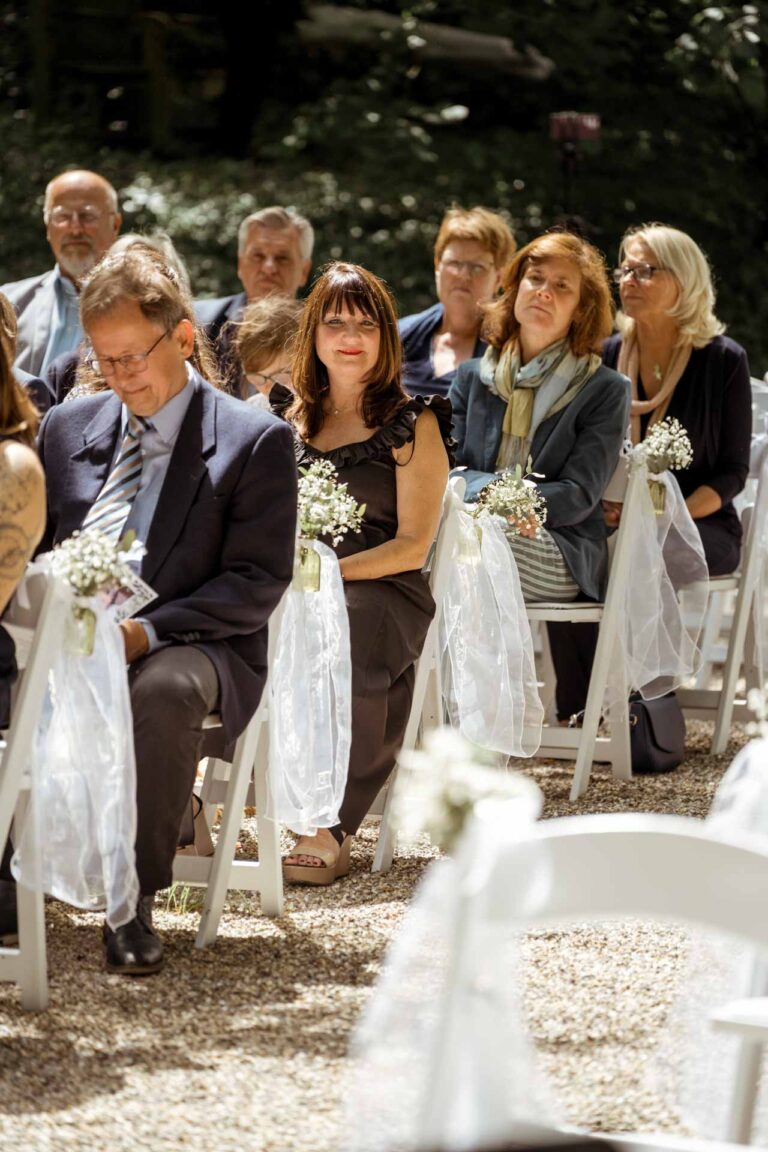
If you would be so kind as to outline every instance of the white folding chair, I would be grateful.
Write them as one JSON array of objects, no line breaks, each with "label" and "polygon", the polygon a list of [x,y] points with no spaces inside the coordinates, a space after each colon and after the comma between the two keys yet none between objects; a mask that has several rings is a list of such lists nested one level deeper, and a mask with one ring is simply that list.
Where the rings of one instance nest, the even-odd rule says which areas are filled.
[{"label": "white folding chair", "polygon": [[[230,889],[251,891],[260,893],[262,914],[278,918],[283,912],[283,885],[279,827],[267,814],[269,739],[270,678],[269,671],[259,706],[236,744],[231,764],[219,758],[208,759],[201,795],[205,810],[210,813],[218,804],[224,807],[213,857],[176,855],[173,872],[174,880],[194,886],[205,886],[206,893],[195,945],[201,949],[215,940],[227,893]],[[244,810],[249,803],[255,806],[257,814],[258,861],[237,860],[234,856]],[[271,668],[281,619],[280,605],[269,620],[268,668]],[[206,729],[221,727],[220,717],[215,714],[208,718]]]},{"label": "white folding chair", "polygon": [[[759,671],[752,657],[754,646],[753,614],[756,606],[761,611],[766,607],[755,603],[760,592],[760,540],[768,529],[768,453],[765,454],[759,473],[754,507],[744,511],[745,532],[740,569],[732,575],[712,578],[709,583],[710,596],[735,592],[734,612],[729,634],[721,688],[680,689],[676,693],[686,718],[714,720],[715,724],[711,748],[713,755],[725,751],[732,721],[747,721],[751,717],[746,706],[746,693],[752,687],[761,688]],[[737,696],[738,683],[742,672],[745,680],[744,693]]]},{"label": "white folding chair", "polygon": [[[63,640],[71,598],[65,586],[37,571],[28,578],[8,608],[2,623],[14,640],[21,679],[15,688],[9,727],[0,746],[0,850],[5,845],[13,824],[13,839],[17,840],[24,823],[32,784],[29,762],[45,696],[50,668]],[[19,885],[17,889],[19,944],[17,948],[0,948],[0,981],[17,983],[20,987],[22,1008],[40,1011],[48,1006],[48,989],[43,891]]]},{"label": "white folding chair", "polygon": [[[632,778],[631,766],[628,699],[629,691],[619,644],[622,592],[628,578],[633,535],[638,521],[640,489],[647,481],[639,468],[630,473],[620,522],[610,563],[608,583],[604,602],[532,603],[526,606],[530,622],[599,623],[599,634],[581,729],[545,724],[537,758],[576,759],[570,798],[573,802],[582,795],[588,786],[593,759],[609,762],[614,776],[625,781]],[[597,736],[609,681],[612,688],[612,703],[605,716],[607,736]],[[541,697],[546,706],[547,692],[546,685]]]},{"label": "white folding chair", "polygon": [[753,433],[760,434],[768,430],[768,383],[762,379],[751,377],[752,410],[753,422],[752,420]]},{"label": "white folding chair", "polygon": [[[768,876],[768,853],[717,836],[701,821],[668,815],[622,814],[555,819],[519,827],[519,837],[494,845],[490,823],[484,841],[483,869],[473,869],[471,856],[463,860],[466,882],[449,932],[454,954],[441,956],[441,970],[449,973],[437,1006],[437,1032],[442,1041],[424,1054],[433,1064],[426,1072],[427,1098],[419,1112],[425,1127],[419,1134],[424,1147],[442,1147],[454,1121],[453,1104],[466,1087],[456,1082],[457,1070],[472,1062],[476,1084],[482,1087],[482,1108],[462,1099],[463,1114],[475,1115],[482,1130],[471,1134],[479,1145],[503,1138],[502,1126],[509,1121],[509,1088],[493,1067],[500,1051],[514,1047],[514,1037],[488,1035],[495,1016],[481,1006],[494,1003],[494,991],[486,974],[479,986],[476,967],[482,950],[499,953],[506,934],[557,924],[632,918],[672,921],[712,929],[741,939],[764,953],[768,952],[768,919],[764,916]],[[730,1110],[726,1140],[746,1139],[743,1078],[754,1074],[754,1065],[743,1059],[729,1088]],[[464,1066],[448,1048],[451,1036],[463,1046]],[[473,1043],[473,1020],[482,1020],[483,1034]],[[501,977],[507,981],[515,977],[508,971]]]},{"label": "white folding chair", "polygon": [[[401,749],[407,750],[415,748],[421,732],[441,724],[443,711],[439,635],[439,622],[440,610],[455,540],[455,519],[449,515],[452,507],[461,506],[466,485],[461,475],[450,478],[445,492],[440,523],[435,540],[429,574],[430,589],[436,604],[435,614],[430,624],[421,654],[416,662],[412,703]],[[396,769],[386,785],[381,822],[372,869],[373,873],[389,871],[396,847],[396,832],[392,820],[392,805],[396,784]],[[371,811],[377,810],[375,803]]]}]

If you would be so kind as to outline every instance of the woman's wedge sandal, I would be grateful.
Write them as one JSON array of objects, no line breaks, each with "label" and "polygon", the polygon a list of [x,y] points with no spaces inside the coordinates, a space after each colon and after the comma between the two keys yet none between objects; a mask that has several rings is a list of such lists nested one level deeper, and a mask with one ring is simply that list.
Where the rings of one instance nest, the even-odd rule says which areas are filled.
[{"label": "woman's wedge sandal", "polygon": [[[283,871],[285,882],[321,886],[325,886],[348,874],[350,865],[350,856],[352,836],[346,835],[336,853],[332,848],[318,845],[315,837],[300,837],[292,851],[291,856],[309,856],[322,861],[322,865],[316,866],[283,863]],[[304,846],[300,847],[303,840]]]}]

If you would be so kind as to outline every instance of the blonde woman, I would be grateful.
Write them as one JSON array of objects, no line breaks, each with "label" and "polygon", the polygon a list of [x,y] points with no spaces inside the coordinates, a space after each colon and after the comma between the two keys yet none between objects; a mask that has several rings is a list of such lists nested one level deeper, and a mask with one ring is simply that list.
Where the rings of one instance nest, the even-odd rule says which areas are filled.
[{"label": "blonde woman", "polygon": [[[686,429],[693,447],[692,466],[675,475],[698,529],[711,576],[729,574],[739,565],[742,525],[731,501],[743,488],[748,477],[751,433],[751,397],[750,374],[746,353],[740,345],[724,335],[725,327],[714,314],[715,294],[707,258],[691,237],[675,228],[655,223],[631,229],[624,236],[614,277],[619,289],[622,309],[616,320],[620,331],[605,343],[603,362],[630,377],[632,388],[631,429],[633,443],[639,443],[654,424],[665,418],[676,418]],[[620,506],[605,505],[608,523],[617,523]]]}]

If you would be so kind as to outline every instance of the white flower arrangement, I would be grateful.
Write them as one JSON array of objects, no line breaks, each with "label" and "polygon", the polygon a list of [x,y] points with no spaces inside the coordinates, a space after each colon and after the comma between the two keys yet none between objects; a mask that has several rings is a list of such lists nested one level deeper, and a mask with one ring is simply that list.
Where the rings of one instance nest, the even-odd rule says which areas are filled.
[{"label": "white flower arrangement", "polygon": [[747,723],[746,728],[747,734],[754,737],[768,738],[768,700],[765,693],[759,689],[753,688],[748,691],[746,701],[748,710],[754,714],[756,719]]},{"label": "white flower arrangement", "polygon": [[413,841],[419,834],[427,833],[434,844],[448,853],[455,847],[478,804],[487,800],[521,802],[532,820],[540,813],[542,802],[541,793],[534,783],[519,773],[492,767],[490,757],[484,764],[480,759],[483,751],[466,741],[458,731],[445,726],[426,733],[423,750],[402,753],[399,759],[399,770],[394,802],[393,820],[404,842]]},{"label": "white flower arrangement", "polygon": [[72,651],[87,657],[93,654],[96,631],[96,613],[84,602],[98,596],[106,602],[107,594],[130,584],[134,574],[128,562],[140,560],[146,550],[131,530],[118,542],[96,529],[86,529],[75,533],[66,540],[55,546],[50,555],[50,571],[69,586],[77,599],[73,605],[66,635],[66,646]]},{"label": "white flower arrangement", "polygon": [[347,532],[360,530],[366,505],[361,505],[347,492],[347,485],[338,482],[336,469],[329,460],[318,459],[306,468],[300,468],[301,477],[298,484],[298,515],[299,535],[305,539],[313,540],[320,536],[330,536],[334,545],[338,544]]},{"label": "white flower arrangement", "polygon": [[542,478],[540,474],[531,472],[532,461],[529,456],[525,473],[520,464],[504,472],[482,490],[476,505],[476,516],[485,511],[500,516],[508,522],[505,528],[507,535],[519,536],[521,527],[529,527],[535,529],[535,536],[539,537],[541,529],[546,518],[546,502],[531,477]]},{"label": "white flower arrangement", "polygon": [[648,434],[635,450],[646,463],[649,472],[657,474],[669,469],[680,470],[688,468],[693,460],[692,446],[686,430],[676,418],[662,420],[651,428]]},{"label": "white flower arrangement", "polygon": [[134,576],[127,560],[139,559],[144,552],[143,547],[135,541],[135,534],[129,533],[118,543],[96,529],[87,529],[75,532],[66,540],[55,546],[51,554],[51,569],[53,574],[68,584],[77,597],[93,597],[99,593],[119,587]]}]

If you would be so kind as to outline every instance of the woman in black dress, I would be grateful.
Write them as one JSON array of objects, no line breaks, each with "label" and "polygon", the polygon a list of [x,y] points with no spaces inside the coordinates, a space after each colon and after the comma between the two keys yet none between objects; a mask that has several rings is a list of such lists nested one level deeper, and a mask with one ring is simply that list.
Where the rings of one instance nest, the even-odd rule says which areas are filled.
[{"label": "woman in black dress", "polygon": [[[25,389],[17,380],[12,369],[16,339],[16,315],[6,296],[0,294],[0,614],[4,611],[25,571],[26,565],[41,537],[45,526],[45,485],[43,472],[33,447],[38,421],[38,414]],[[10,846],[0,846],[4,849],[0,869],[0,947],[16,943],[16,890],[10,874]],[[9,633],[0,624],[0,727],[7,726],[10,710],[10,691],[17,674],[14,645]]]},{"label": "woman in black dress", "polygon": [[445,400],[409,400],[400,383],[401,355],[394,302],[384,283],[362,267],[338,262],[330,266],[312,288],[301,322],[292,369],[293,395],[278,387],[272,394],[273,406],[294,425],[298,466],[320,458],[330,460],[350,492],[366,509],[361,532],[347,535],[337,547],[349,616],[352,659],[352,739],[348,779],[338,827],[300,838],[284,865],[286,880],[326,885],[348,870],[350,841],[394,766],[409,715],[416,660],[422,648],[435,606],[422,570],[436,531],[450,464],[446,444],[450,429],[450,408]]}]

